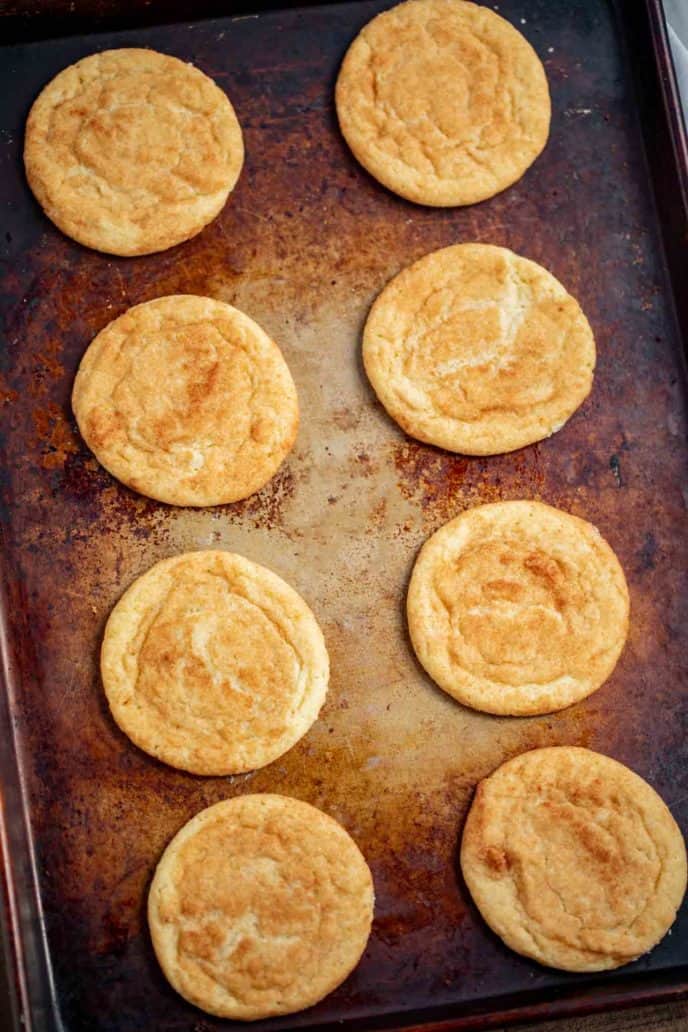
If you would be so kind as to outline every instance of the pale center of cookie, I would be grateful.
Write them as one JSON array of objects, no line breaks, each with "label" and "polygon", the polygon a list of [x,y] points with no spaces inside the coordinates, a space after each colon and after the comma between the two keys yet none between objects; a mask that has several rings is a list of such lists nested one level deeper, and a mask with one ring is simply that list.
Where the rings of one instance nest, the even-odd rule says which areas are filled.
[{"label": "pale center of cookie", "polygon": [[208,103],[193,86],[173,74],[142,72],[138,74],[96,80],[52,111],[48,139],[64,166],[63,188],[79,194],[83,203],[95,198],[103,209],[137,218],[147,215],[149,206],[159,203],[184,203],[201,194],[211,194],[226,188],[228,160],[224,141],[216,135]]},{"label": "pale center of cookie", "polygon": [[193,574],[178,571],[173,588],[164,597],[147,624],[137,655],[136,704],[152,708],[160,718],[162,735],[170,728],[187,732],[197,753],[205,745],[248,740],[255,735],[267,743],[283,734],[291,714],[298,710],[305,684],[305,674],[295,649],[266,611],[234,591],[225,578],[210,572]]},{"label": "pale center of cookie", "polygon": [[447,283],[432,293],[408,325],[404,342],[403,374],[412,385],[412,393],[420,391],[438,414],[466,422],[476,421],[485,415],[503,410],[527,413],[533,406],[549,402],[557,392],[561,375],[562,357],[570,323],[577,315],[575,303],[565,297],[536,297],[512,268],[506,266],[491,284],[465,282]]},{"label": "pale center of cookie", "polygon": [[180,958],[199,965],[206,975],[240,1001],[247,993],[287,989],[291,983],[300,981],[315,964],[318,946],[325,947],[334,929],[332,912],[324,920],[321,908],[319,858],[294,840],[287,851],[281,842],[278,830],[233,825],[229,835],[219,826],[204,829],[195,837],[193,857],[184,865],[180,900],[178,949]]},{"label": "pale center of cookie", "polygon": [[433,57],[427,54],[412,54],[408,61],[401,62],[387,72],[384,60],[379,63],[376,75],[377,99],[381,106],[397,113],[403,113],[403,120],[408,126],[431,127],[441,135],[443,145],[448,148],[458,145],[464,136],[473,132],[474,100],[470,81],[462,64],[450,56]]},{"label": "pale center of cookie", "polygon": [[[503,856],[494,855],[493,860],[501,871],[507,869],[514,881],[517,897],[532,926],[532,933],[539,944],[543,937],[579,948],[622,947],[618,937],[640,919],[653,896],[662,868],[662,858],[637,806],[618,792],[607,793],[601,782],[588,785],[551,790],[545,797],[535,795],[515,801],[505,818],[507,831]],[[632,941],[624,951],[632,956],[637,949]],[[489,850],[485,857],[490,864]]]},{"label": "pale center of cookie", "polygon": [[257,442],[269,438],[269,424],[264,413],[258,414],[252,407],[256,372],[249,356],[241,346],[233,346],[212,323],[197,323],[147,332],[126,344],[127,368],[112,392],[111,400],[119,423],[133,447],[145,454],[149,464],[174,462],[179,474],[191,475],[203,467],[211,449],[220,449],[224,461],[229,462],[250,437]]},{"label": "pale center of cookie", "polygon": [[484,162],[481,151],[503,144],[505,136],[517,136],[521,130],[511,117],[513,101],[503,82],[498,52],[464,27],[433,19],[427,26],[406,27],[392,51],[377,49],[370,53],[369,66],[373,81],[374,107],[370,116],[382,125],[386,134],[378,140],[377,146],[401,157],[404,162],[427,174],[447,179],[464,167],[474,168]]},{"label": "pale center of cookie", "polygon": [[543,551],[535,540],[526,544],[506,537],[480,543],[462,552],[437,570],[433,579],[433,588],[447,615],[447,648],[451,661],[467,671],[510,686],[531,683],[549,683],[567,674],[572,675],[605,646],[598,633],[600,614],[594,574],[583,575],[571,557],[555,557]]},{"label": "pale center of cookie", "polygon": [[373,897],[369,871],[355,845],[339,827],[315,814],[304,813],[302,804],[273,797],[264,802],[250,796],[222,807],[215,820],[208,810],[208,819],[179,844],[173,842],[171,858],[166,854],[157,874],[152,897],[156,907],[155,926],[164,945],[163,957],[168,975],[181,991],[211,1002],[225,1014],[244,1018],[291,1012],[313,1003],[341,982],[358,960],[369,934]]},{"label": "pale center of cookie", "polygon": [[[76,141],[76,152],[81,162],[113,183],[127,171],[127,164],[137,169],[144,167],[146,174],[169,170],[175,165],[183,148],[183,140],[179,121],[168,108],[161,106],[157,107],[155,119],[148,117],[141,121],[141,104],[135,102],[102,111],[84,121]],[[131,179],[129,172],[119,186]]]}]

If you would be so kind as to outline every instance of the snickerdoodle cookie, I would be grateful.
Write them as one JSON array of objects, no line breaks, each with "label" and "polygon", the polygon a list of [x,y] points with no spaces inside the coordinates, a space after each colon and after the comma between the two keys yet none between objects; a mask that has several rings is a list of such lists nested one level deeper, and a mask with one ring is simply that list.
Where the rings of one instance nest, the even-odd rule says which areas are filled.
[{"label": "snickerdoodle cookie", "polygon": [[328,691],[329,661],[323,637],[314,615],[298,593],[273,572],[241,556],[224,551],[200,551],[179,555],[156,564],[130,586],[113,610],[107,623],[101,653],[102,680],[114,720],[136,745],[166,763],[197,774],[222,775],[248,771],[266,765],[285,753],[307,732],[316,719]]},{"label": "snickerdoodle cookie", "polygon": [[686,890],[686,853],[682,835],[664,802],[647,782],[617,761],[586,749],[566,746],[536,749],[507,762],[479,784],[464,830],[461,851],[462,872],[474,902],[493,931],[513,949],[545,965],[571,971],[602,971],[629,963],[654,947],[671,927]]},{"label": "snickerdoodle cookie", "polygon": [[347,52],[336,84],[336,105],[341,130],[355,157],[379,182],[406,199],[426,205],[445,206],[472,204],[490,197],[517,181],[542,151],[548,138],[551,110],[547,79],[540,59],[520,32],[489,8],[461,0],[409,0],[376,17],[364,27]]},{"label": "snickerdoodle cookie", "polygon": [[505,501],[471,508],[436,531],[423,546],[414,567],[408,591],[407,607],[410,635],[418,659],[438,685],[468,707],[500,715],[540,714],[562,709],[594,692],[610,675],[624,646],[629,624],[629,596],[624,574],[615,554],[592,524],[565,512],[535,501]]},{"label": "snickerdoodle cookie", "polygon": [[359,962],[370,933],[374,900],[372,875],[358,847],[340,824],[316,808],[292,798],[269,794],[241,796],[206,808],[182,828],[167,847],[158,866],[149,894],[148,918],[155,951],[165,975],[176,990],[190,1002],[212,1014],[233,1019],[250,1020],[291,1013],[313,1005],[337,987]]},{"label": "snickerdoodle cookie", "polygon": [[200,507],[237,501],[257,491],[273,476],[295,442],[298,425],[298,404],[295,385],[279,348],[255,322],[236,308],[210,298],[190,295],[172,295],[137,305],[109,324],[96,336],[84,355],[73,387],[72,405],[82,436],[103,466],[119,480],[140,493],[169,504]]},{"label": "snickerdoodle cookie", "polygon": [[199,69],[178,59],[149,49],[123,48],[94,54],[61,71],[43,90],[32,107],[26,127],[24,162],[30,187],[49,218],[68,236],[96,250],[118,255],[139,255],[164,250],[197,234],[221,211],[240,174],[244,155],[242,133],[233,108],[225,93]]},{"label": "snickerdoodle cookie", "polygon": [[474,243],[451,246],[426,255],[393,278],[374,302],[363,332],[363,356],[366,372],[378,397],[391,416],[411,437],[463,454],[488,455],[509,452],[549,436],[562,427],[591,391],[596,354],[593,331],[579,305],[556,278],[539,265],[502,247]]}]

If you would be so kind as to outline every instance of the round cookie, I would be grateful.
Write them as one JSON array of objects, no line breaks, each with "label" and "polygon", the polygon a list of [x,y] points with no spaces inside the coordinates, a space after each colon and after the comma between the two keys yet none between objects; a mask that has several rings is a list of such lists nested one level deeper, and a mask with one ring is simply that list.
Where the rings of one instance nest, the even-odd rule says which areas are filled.
[{"label": "round cookie", "polygon": [[336,106],[341,132],[356,158],[381,184],[410,201],[431,206],[469,205],[493,196],[518,180],[543,150],[549,134],[551,107],[546,75],[540,59],[525,38],[510,23],[486,7],[461,0],[410,0],[378,15],[364,27],[347,52],[336,83]]},{"label": "round cookie", "polygon": [[547,966],[570,971],[591,972],[615,968],[635,960],[656,945],[672,925],[686,889],[686,852],[682,835],[664,802],[649,784],[622,764],[587,749],[566,746],[537,749],[511,759],[480,783],[466,822],[461,849],[461,869],[471,895],[487,924],[510,948]]},{"label": "round cookie", "polygon": [[233,307],[210,298],[176,294],[137,305],[109,324],[97,335],[83,356],[73,389],[72,405],[82,436],[101,464],[115,477],[139,493],[173,505],[201,507],[238,501],[258,491],[274,474],[294,444],[298,427],[298,402],[293,379],[278,347],[252,319]]},{"label": "round cookie", "polygon": [[244,154],[241,130],[229,98],[210,78],[192,65],[150,49],[124,48],[94,54],[63,70],[44,88],[31,109],[26,128],[24,160],[29,185],[48,217],[67,235],[82,244],[106,253],[127,256],[158,252],[195,236],[221,211],[241,172]]},{"label": "round cookie", "polygon": [[629,596],[624,574],[615,554],[591,523],[535,501],[507,501],[471,508],[443,526],[426,541],[416,561],[408,589],[407,608],[410,637],[418,659],[436,683],[466,706],[498,715],[535,715],[559,710],[593,693],[610,675],[624,646],[629,624]]},{"label": "round cookie", "polygon": [[370,933],[374,901],[372,876],[365,860],[352,838],[335,820],[310,805],[288,797],[267,794],[243,796],[208,807],[186,824],[169,844],[157,868],[149,893],[148,916],[155,953],[167,979],[184,998],[211,1014],[232,1019],[250,1020],[291,1013],[313,1005],[341,984],[360,960]]},{"label": "round cookie", "polygon": [[304,736],[316,719],[328,691],[329,661],[323,636],[313,614],[298,593],[273,572],[241,556],[223,551],[200,551],[179,555],[156,564],[130,586],[113,610],[107,622],[101,652],[101,675],[114,721],[137,746],[169,765],[201,775],[225,775],[250,771],[276,760]]},{"label": "round cookie", "polygon": [[557,279],[539,265],[502,247],[474,243],[455,245],[428,254],[394,277],[374,302],[363,333],[363,361],[371,384],[388,413],[411,437],[456,452],[472,455],[490,455],[508,452],[543,439],[560,429],[591,391],[596,354],[592,330],[579,305]]}]

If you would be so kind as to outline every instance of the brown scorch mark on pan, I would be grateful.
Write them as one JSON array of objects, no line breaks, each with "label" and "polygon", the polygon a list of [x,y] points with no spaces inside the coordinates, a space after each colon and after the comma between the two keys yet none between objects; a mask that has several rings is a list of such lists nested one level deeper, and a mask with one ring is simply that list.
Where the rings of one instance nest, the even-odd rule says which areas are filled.
[{"label": "brown scorch mark on pan", "polygon": [[247,521],[254,526],[270,529],[280,524],[284,505],[293,497],[295,489],[295,478],[287,461],[280,468],[273,478],[256,494],[244,500],[224,508],[228,518],[235,522]]},{"label": "brown scorch mark on pan", "polygon": [[540,499],[545,485],[545,477],[537,445],[506,456],[497,456],[487,459],[456,455],[406,438],[403,442],[395,444],[392,449],[392,457],[397,473],[399,489],[404,497],[420,504],[426,520],[436,525],[453,517],[465,508],[482,503],[517,497]]}]

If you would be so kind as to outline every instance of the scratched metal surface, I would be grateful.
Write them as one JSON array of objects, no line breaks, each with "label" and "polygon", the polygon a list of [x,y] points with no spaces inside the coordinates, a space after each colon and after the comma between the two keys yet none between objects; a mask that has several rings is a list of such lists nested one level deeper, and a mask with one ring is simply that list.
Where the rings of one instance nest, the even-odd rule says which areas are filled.
[{"label": "scratched metal surface", "polygon": [[[144,923],[144,900],[153,867],[170,836],[201,807],[238,792],[279,791],[306,799],[338,818],[358,840],[374,871],[378,905],[373,935],[360,967],[338,991],[310,1012],[253,1027],[293,1028],[337,1021],[437,1008],[460,1014],[506,995],[543,1000],[555,990],[587,992],[591,980],[546,971],[511,953],[482,925],[457,874],[455,849],[475,782],[520,750],[546,744],[577,743],[614,755],[652,781],[688,829],[686,419],[676,335],[629,81],[611,11],[599,1],[504,0],[499,9],[525,32],[545,62],[554,102],[551,142],[525,178],[498,198],[464,210],[429,210],[407,204],[378,186],[350,157],[336,129],[331,90],[344,49],[360,26],[385,3],[367,2],[6,48],[0,78],[4,346],[2,350],[5,553],[13,569],[10,628],[21,668],[10,695],[22,752],[56,994],[66,1030],[209,1030],[221,1026],[177,998],[156,969]],[[211,546],[236,550],[273,568],[305,595],[321,622],[333,662],[330,695],[320,719],[302,742],[266,770],[242,777],[201,779],[164,767],[132,746],[110,720],[99,682],[96,659],[106,617],[123,590],[155,561],[180,551]],[[499,719],[465,710],[433,686],[412,658],[403,618],[404,588],[422,540],[451,516],[482,501],[536,497],[592,520],[616,549],[628,576],[633,603],[630,639],[613,678],[591,698],[560,714],[530,719]],[[546,265],[579,298],[596,332],[599,359],[593,394],[565,428],[545,443],[500,458],[464,459],[409,441],[385,415],[365,381],[359,355],[360,330],[373,297],[398,269],[433,248],[468,239],[504,244]],[[130,305],[175,291],[208,294],[243,308],[275,337],[287,357],[300,393],[302,424],[294,453],[268,487],[244,503],[196,512],[170,508],[134,495],[99,468],[76,433],[68,399],[79,358],[96,331]],[[20,175],[22,124],[34,95],[60,68],[97,48],[151,45],[196,63],[227,89],[244,128],[248,162],[223,215],[196,239],[161,255],[116,260],[85,250],[59,234],[40,213]],[[688,915],[684,910],[671,937],[626,973],[676,972],[688,962]]]}]

